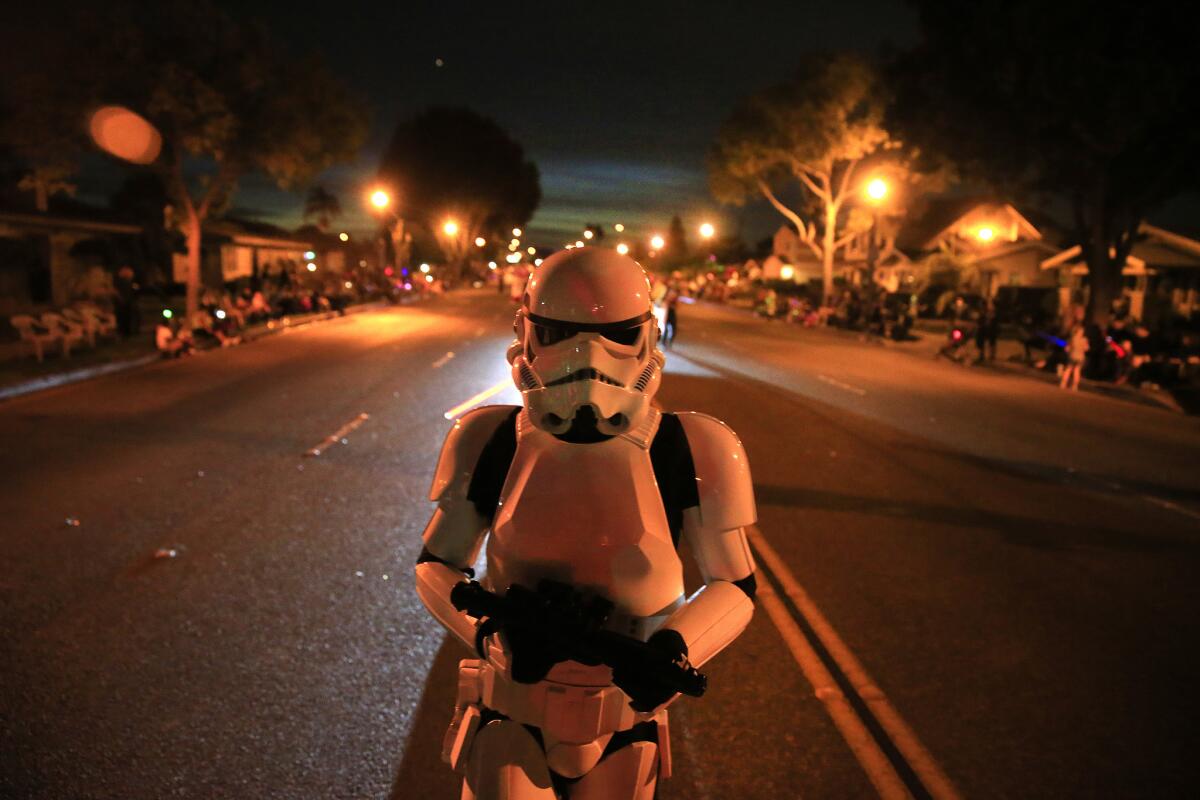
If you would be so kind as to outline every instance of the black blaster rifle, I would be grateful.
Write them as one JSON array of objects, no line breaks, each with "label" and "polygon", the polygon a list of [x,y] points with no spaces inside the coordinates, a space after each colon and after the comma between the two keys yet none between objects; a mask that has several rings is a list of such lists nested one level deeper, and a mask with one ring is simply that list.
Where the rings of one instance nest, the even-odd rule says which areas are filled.
[{"label": "black blaster rifle", "polygon": [[536,631],[539,638],[549,643],[565,658],[587,664],[604,664],[613,669],[630,672],[672,691],[695,697],[702,696],[706,688],[707,678],[684,659],[677,660],[655,647],[638,639],[601,628],[613,610],[613,604],[605,598],[583,595],[568,584],[542,579],[536,591],[517,584],[512,584],[503,596],[484,589],[477,581],[459,583],[451,590],[450,599],[455,608],[485,622],[486,631]]}]

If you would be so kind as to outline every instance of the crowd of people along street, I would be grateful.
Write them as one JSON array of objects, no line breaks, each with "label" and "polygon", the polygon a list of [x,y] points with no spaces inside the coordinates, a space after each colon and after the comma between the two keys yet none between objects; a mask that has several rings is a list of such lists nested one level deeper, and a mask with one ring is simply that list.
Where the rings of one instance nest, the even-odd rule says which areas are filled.
[{"label": "crowd of people along street", "polygon": [[[680,298],[748,306],[761,318],[812,328],[825,326],[855,331],[867,339],[913,341],[919,336],[946,336],[936,355],[969,366],[996,363],[999,342],[1004,339],[1019,345],[1019,351],[1006,360],[1054,374],[1062,388],[1077,391],[1081,379],[1155,389],[1171,389],[1200,384],[1200,314],[1173,318],[1154,329],[1132,316],[1127,298],[1115,301],[1106,327],[1086,323],[1082,298],[1060,310],[1054,290],[1042,293],[1040,303],[1020,302],[1020,293],[1004,294],[991,299],[947,289],[933,294],[887,292],[875,286],[840,286],[832,304],[822,305],[819,288],[777,280],[763,280],[761,276],[731,267],[690,273],[678,271],[659,279],[658,293],[674,307]],[[678,323],[672,312],[672,334]]]}]

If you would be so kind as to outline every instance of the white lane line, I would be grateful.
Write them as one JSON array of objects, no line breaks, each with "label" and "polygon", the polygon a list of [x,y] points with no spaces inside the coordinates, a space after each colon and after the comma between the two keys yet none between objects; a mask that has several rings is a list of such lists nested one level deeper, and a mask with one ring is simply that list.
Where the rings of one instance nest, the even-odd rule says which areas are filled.
[{"label": "white lane line", "polygon": [[820,381],[863,397],[867,392],[862,389],[845,383],[830,377],[823,374],[818,374],[817,377]]},{"label": "white lane line", "polygon": [[451,351],[432,363],[432,367],[435,369],[441,368],[443,366],[455,357],[455,353]]},{"label": "white lane line", "polygon": [[342,426],[339,429],[312,448],[304,452],[304,456],[316,457],[321,455],[323,451],[338,443],[347,435],[365,422],[369,418],[369,414],[364,412],[358,415]]},{"label": "white lane line", "polygon": [[447,419],[453,419],[463,412],[497,394],[513,384],[510,378],[506,378],[495,385],[477,394],[460,404],[445,412],[443,416]]},{"label": "white lane line", "polygon": [[[915,773],[935,800],[956,800],[961,797],[953,784],[899,713],[889,701],[792,574],[782,559],[766,541],[759,530],[752,526],[746,530],[751,543],[784,589],[788,597],[804,617],[813,631]],[[776,597],[787,623],[795,627],[795,634],[803,635]],[[773,613],[771,618],[781,625]]]}]

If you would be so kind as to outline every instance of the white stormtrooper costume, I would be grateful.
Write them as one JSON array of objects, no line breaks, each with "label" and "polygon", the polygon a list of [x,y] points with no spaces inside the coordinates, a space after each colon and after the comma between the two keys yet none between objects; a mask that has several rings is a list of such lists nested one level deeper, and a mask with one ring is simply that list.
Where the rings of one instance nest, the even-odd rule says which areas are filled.
[{"label": "white stormtrooper costume", "polygon": [[[508,356],[524,405],[480,407],[458,420],[445,441],[429,498],[439,504],[424,533],[424,550],[416,568],[416,588],[428,611],[481,658],[461,661],[455,714],[442,754],[464,777],[463,798],[650,800],[670,769],[666,706],[679,695],[660,696],[639,686],[637,674],[617,674],[608,666],[560,660],[530,683],[513,676],[522,644],[503,629],[493,634],[449,601],[452,589],[472,576],[471,566],[487,538],[485,588],[500,595],[515,584],[531,588],[547,577],[609,600],[615,605],[605,628],[659,646],[695,668],[707,662],[742,633],[753,613],[754,565],[743,529],[756,519],[749,466],[738,438],[726,425],[701,413],[664,414],[651,405],[663,365],[645,272],[635,261],[606,249],[590,247],[555,253],[530,275]],[[706,585],[687,598],[676,543],[682,533],[697,560]]]}]

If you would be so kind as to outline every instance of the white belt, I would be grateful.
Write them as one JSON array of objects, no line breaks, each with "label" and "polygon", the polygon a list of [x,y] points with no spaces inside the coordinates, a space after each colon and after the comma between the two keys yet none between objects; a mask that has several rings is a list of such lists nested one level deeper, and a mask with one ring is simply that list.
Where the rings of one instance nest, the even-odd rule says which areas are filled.
[{"label": "white belt", "polygon": [[487,662],[462,662],[460,673],[459,701],[471,701],[475,698],[485,706],[506,716],[515,721],[537,727],[559,741],[581,744],[591,742],[606,734],[627,729],[640,722],[653,719],[654,714],[636,712],[629,705],[629,698],[616,686],[577,686],[546,680],[533,684],[517,683],[506,676],[497,666]]}]

